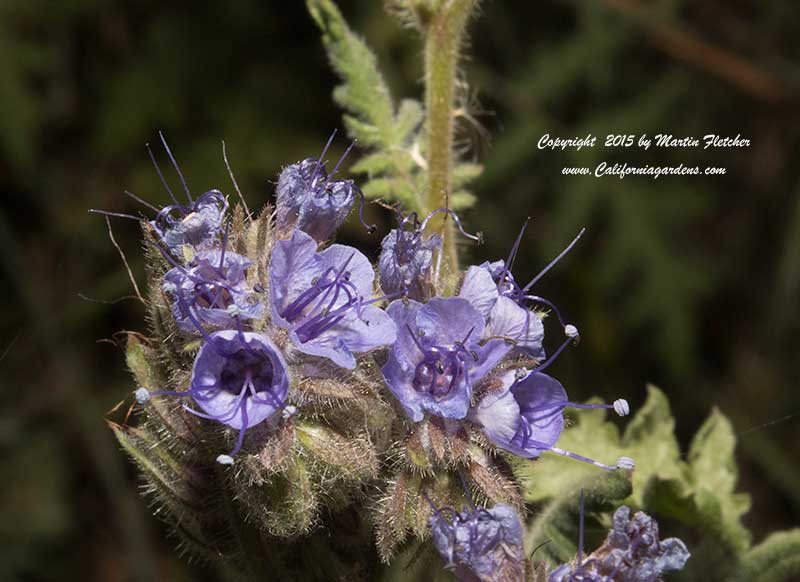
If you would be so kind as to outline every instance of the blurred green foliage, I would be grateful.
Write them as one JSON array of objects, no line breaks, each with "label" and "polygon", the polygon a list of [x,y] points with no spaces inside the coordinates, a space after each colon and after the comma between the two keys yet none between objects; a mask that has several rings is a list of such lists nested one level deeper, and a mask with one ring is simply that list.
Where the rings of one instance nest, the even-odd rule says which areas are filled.
[{"label": "blurred green foliage", "polygon": [[[798,542],[795,534],[776,534],[759,546],[768,532],[797,524],[800,508],[798,369],[794,361],[800,330],[800,190],[794,158],[800,150],[798,111],[800,10],[794,0],[680,1],[597,0],[529,3],[483,2],[483,15],[473,23],[459,131],[460,146],[487,170],[471,187],[479,199],[466,221],[487,234],[488,243],[469,258],[480,261],[505,255],[524,216],[534,216],[516,264],[518,280],[532,275],[584,225],[590,229],[580,246],[542,283],[540,294],[554,299],[581,328],[584,342],[553,366],[574,399],[600,394],[627,397],[653,427],[641,435],[629,427],[622,439],[670,462],[639,466],[631,502],[660,511],[712,512],[694,476],[699,469],[720,476],[717,489],[729,494],[718,513],[736,531],[743,500],[732,495],[732,435],[738,433],[740,484],[735,490],[750,492],[753,509],[742,518],[755,539],[743,573],[790,572]],[[166,201],[142,145],[164,129],[194,189],[230,189],[219,143],[225,138],[232,166],[252,208],[268,199],[280,166],[317,153],[340,118],[330,94],[339,81],[329,67],[315,26],[302,3],[272,4],[247,0],[209,6],[187,2],[76,0],[64,3],[8,0],[0,5],[0,153],[0,276],[8,307],[0,318],[0,446],[5,462],[0,470],[0,580],[216,580],[214,569],[184,565],[139,498],[136,479],[102,420],[105,411],[127,397],[115,414],[125,415],[131,386],[119,342],[108,330],[142,329],[143,308],[130,297],[132,289],[102,220],[85,212],[90,207],[129,212],[141,211],[120,194],[126,188],[157,204]],[[414,120],[410,97],[421,92],[418,38],[385,15],[379,1],[338,2],[352,28],[362,33],[384,69],[394,122]],[[591,132],[602,140],[609,133],[723,134],[750,137],[749,150],[553,152],[536,148],[540,135],[579,136]],[[604,180],[560,175],[563,165],[594,165],[605,155],[612,161],[726,166],[725,177]],[[137,224],[117,220],[113,230],[136,275],[142,277]],[[565,434],[563,447],[591,453],[584,428],[615,429],[590,413]],[[382,159],[364,157],[356,168],[372,177],[371,194],[384,197]],[[653,380],[666,390],[675,416],[676,441],[659,392],[645,403],[643,386]],[[379,152],[408,141],[410,135],[393,129],[373,145]],[[342,237],[375,247],[377,241],[352,228]],[[363,123],[361,112],[340,88],[337,98]],[[663,534],[678,535],[681,518],[662,522]],[[370,220],[391,224],[391,217],[372,207]],[[697,429],[704,448],[687,446]],[[723,412],[701,423],[714,404]],[[546,461],[561,472],[560,459]]]}]

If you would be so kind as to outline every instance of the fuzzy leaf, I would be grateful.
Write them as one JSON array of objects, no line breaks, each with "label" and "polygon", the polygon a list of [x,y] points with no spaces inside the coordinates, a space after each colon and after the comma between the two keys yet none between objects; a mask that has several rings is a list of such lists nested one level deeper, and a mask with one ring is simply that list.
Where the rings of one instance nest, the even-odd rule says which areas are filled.
[{"label": "fuzzy leaf", "polygon": [[157,373],[153,368],[151,363],[154,359],[153,355],[143,343],[133,335],[128,336],[126,355],[126,362],[138,385],[151,391],[158,389],[159,381]]},{"label": "fuzzy leaf", "polygon": [[472,207],[477,200],[476,196],[470,192],[461,190],[453,193],[449,198],[449,206],[453,211],[458,211]]},{"label": "fuzzy leaf", "polygon": [[374,199],[395,200],[400,201],[404,208],[415,208],[417,203],[417,195],[415,190],[411,187],[409,183],[401,179],[395,178],[378,178],[369,181],[364,185],[363,190],[366,197],[370,199]]},{"label": "fuzzy leaf", "polygon": [[306,0],[309,11],[322,32],[322,39],[333,67],[344,82],[334,89],[334,100],[346,111],[343,120],[350,136],[358,140],[361,146],[371,148],[372,152],[364,160],[353,167],[353,172],[366,172],[370,178],[363,186],[364,194],[372,198],[381,198],[387,202],[400,201],[406,210],[423,213],[422,202],[417,193],[420,189],[422,168],[415,164],[411,153],[424,117],[423,108],[416,100],[403,100],[397,110],[383,77],[378,69],[375,56],[361,38],[351,31],[335,4],[330,0]]},{"label": "fuzzy leaf", "polygon": [[[720,533],[730,545],[741,551],[746,549],[750,542],[749,532],[741,523],[741,516],[750,509],[750,497],[745,494],[735,494],[734,490],[737,478],[737,470],[734,457],[735,438],[730,421],[715,408],[693,439],[689,454],[689,462],[692,474],[692,482],[696,495],[699,512],[706,518],[708,526],[718,528]],[[719,521],[711,521],[715,516]]]},{"label": "fuzzy leaf", "polygon": [[179,535],[184,546],[193,553],[208,558],[218,558],[226,542],[227,530],[223,520],[215,512],[214,503],[210,502],[211,496],[204,492],[202,473],[178,461],[165,446],[158,442],[158,438],[143,428],[126,427],[112,423],[108,424],[123,449],[137,465],[145,477],[161,515]]},{"label": "fuzzy leaf", "polygon": [[394,168],[398,168],[408,172],[412,170],[414,163],[410,155],[405,150],[399,150],[395,151],[380,151],[364,156],[356,163],[351,167],[351,171],[358,173],[365,173],[369,176],[378,175],[391,171]]},{"label": "fuzzy leaf", "polygon": [[740,574],[740,579],[752,582],[781,582],[800,578],[800,528],[787,531],[775,533],[771,535],[758,545],[751,549],[744,557]]},{"label": "fuzzy leaf", "polygon": [[453,170],[451,187],[455,190],[461,189],[479,177],[483,171],[483,165],[472,163],[459,163]]},{"label": "fuzzy leaf", "polygon": [[333,67],[345,82],[337,88],[334,96],[337,102],[364,124],[364,128],[371,128],[367,135],[353,135],[358,139],[370,143],[376,142],[386,144],[393,142],[393,130],[394,108],[386,83],[377,68],[375,56],[363,41],[351,31],[335,4],[329,0],[307,0],[307,5],[310,13],[322,32],[322,39]]},{"label": "fuzzy leaf", "polygon": [[404,99],[400,104],[395,120],[393,132],[394,144],[401,144],[411,140],[422,121],[424,116],[422,105],[418,101],[410,99]]}]

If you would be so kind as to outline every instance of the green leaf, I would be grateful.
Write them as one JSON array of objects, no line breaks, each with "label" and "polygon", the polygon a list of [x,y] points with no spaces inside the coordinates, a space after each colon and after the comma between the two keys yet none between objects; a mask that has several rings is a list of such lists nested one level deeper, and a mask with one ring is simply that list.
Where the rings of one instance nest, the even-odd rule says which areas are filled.
[{"label": "green leaf", "polygon": [[484,168],[482,164],[466,163],[460,163],[453,168],[452,183],[452,187],[454,191],[463,188],[476,179],[482,174]]},{"label": "green leaf", "polygon": [[461,190],[453,193],[449,198],[449,206],[453,211],[458,211],[472,207],[477,200],[476,196],[470,192]]},{"label": "green leaf", "polygon": [[[355,115],[365,126],[374,128],[375,139],[384,144],[393,142],[393,132],[394,110],[392,100],[385,82],[377,67],[375,56],[365,43],[351,31],[335,4],[329,0],[308,0],[307,5],[310,13],[322,32],[322,39],[333,67],[345,82],[337,88],[334,97],[338,104]],[[367,136],[356,135],[357,139],[363,139]]]},{"label": "green leaf", "polygon": [[138,385],[151,391],[158,389],[159,382],[157,373],[150,363],[155,359],[150,352],[139,339],[132,335],[128,336],[126,355],[126,362]]},{"label": "green leaf", "polygon": [[[657,519],[669,518],[668,524],[683,524],[696,531],[694,547],[690,549],[697,557],[688,570],[700,559],[708,568],[713,564],[715,580],[729,579],[739,568],[740,557],[750,545],[750,534],[741,522],[741,516],[749,509],[750,501],[747,495],[735,493],[737,474],[734,458],[735,437],[730,422],[720,411],[714,409],[693,440],[687,460],[683,460],[674,434],[674,422],[667,399],[661,391],[651,386],[644,406],[636,413],[621,438],[616,425],[606,421],[606,409],[576,413],[576,424],[565,430],[557,445],[563,448],[610,464],[618,456],[630,456],[636,461],[632,492],[623,503],[651,514]],[[565,495],[576,492],[597,469],[568,459],[546,454],[537,462],[512,461],[512,467],[523,483],[526,501],[554,503]],[[568,559],[572,537],[570,520],[552,518],[545,510],[530,527],[553,540],[545,554],[556,560]],[[664,537],[677,534],[665,529]],[[789,560],[784,567],[794,568]]]},{"label": "green leaf", "polygon": [[738,473],[734,457],[735,437],[729,420],[715,408],[692,441],[689,456],[693,487],[696,493],[698,509],[705,518],[709,519],[707,526],[718,528],[720,534],[732,546],[740,550],[746,549],[750,542],[750,534],[741,522],[741,516],[750,509],[750,499],[748,495],[734,493]]},{"label": "green leaf", "polygon": [[418,101],[410,99],[404,99],[401,103],[395,119],[393,131],[393,143],[398,144],[406,143],[413,139],[415,134],[423,120],[424,114],[423,107]]},{"label": "green leaf", "polygon": [[386,201],[396,200],[401,202],[406,209],[415,208],[417,196],[416,191],[405,180],[394,178],[376,178],[366,183],[363,188],[364,195],[369,199],[382,199]]},{"label": "green leaf", "polygon": [[[372,150],[365,158],[353,166],[353,172],[367,173],[369,178],[362,188],[367,197],[382,199],[387,202],[400,201],[406,211],[415,211],[421,214],[425,211],[419,193],[425,180],[423,166],[414,162],[412,152],[417,146],[418,135],[424,116],[423,108],[418,101],[407,99],[402,101],[397,111],[389,90],[377,66],[376,58],[364,41],[351,31],[335,4],[329,0],[306,0],[309,11],[322,32],[322,39],[333,67],[344,82],[334,90],[334,99],[345,111],[343,120],[350,136],[358,140],[361,146]],[[462,197],[462,206],[468,200]]]},{"label": "green leaf", "polygon": [[740,579],[752,582],[783,582],[800,578],[800,528],[787,531],[775,533],[766,538],[763,542],[751,549],[744,557],[741,568]]}]

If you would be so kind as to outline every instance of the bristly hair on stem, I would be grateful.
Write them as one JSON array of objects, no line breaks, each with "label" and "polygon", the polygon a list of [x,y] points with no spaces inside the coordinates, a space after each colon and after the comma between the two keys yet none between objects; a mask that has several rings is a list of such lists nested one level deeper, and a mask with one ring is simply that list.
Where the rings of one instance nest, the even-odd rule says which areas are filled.
[{"label": "bristly hair on stem", "polygon": [[[429,208],[449,207],[449,197],[452,191],[454,124],[453,112],[456,99],[456,84],[460,51],[469,17],[477,4],[477,0],[452,0],[433,3],[433,11],[423,31],[425,39],[425,66],[427,150],[428,177],[426,199]],[[458,260],[452,223],[446,221],[445,214],[433,224],[433,232],[443,231],[443,255],[447,271],[454,272],[458,270]]]}]

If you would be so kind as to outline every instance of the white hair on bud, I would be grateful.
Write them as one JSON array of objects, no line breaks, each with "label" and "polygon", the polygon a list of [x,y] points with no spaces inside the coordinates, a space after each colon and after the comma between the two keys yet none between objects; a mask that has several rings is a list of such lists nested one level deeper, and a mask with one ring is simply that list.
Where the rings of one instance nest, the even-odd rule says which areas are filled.
[{"label": "white hair on bud", "polygon": [[616,413],[620,416],[627,416],[630,412],[630,407],[628,402],[624,399],[618,399],[613,402],[613,407]]},{"label": "white hair on bud", "polygon": [[635,461],[631,458],[622,456],[618,459],[616,464],[617,468],[627,470],[633,470],[635,467]]},{"label": "white hair on bud", "polygon": [[139,404],[144,404],[150,400],[150,394],[148,390],[143,387],[139,387],[134,393],[136,400]]},{"label": "white hair on bud", "polygon": [[567,324],[564,328],[564,332],[567,337],[575,339],[579,337],[579,333],[578,329],[575,325],[571,324]]},{"label": "white hair on bud", "polygon": [[234,459],[230,456],[226,454],[222,454],[217,457],[216,462],[222,465],[233,465],[234,463]]}]

